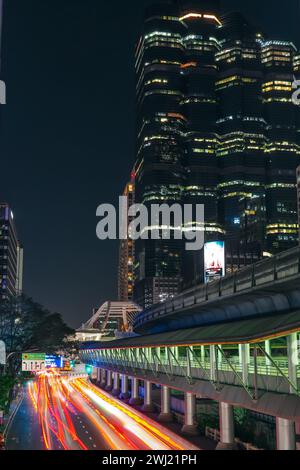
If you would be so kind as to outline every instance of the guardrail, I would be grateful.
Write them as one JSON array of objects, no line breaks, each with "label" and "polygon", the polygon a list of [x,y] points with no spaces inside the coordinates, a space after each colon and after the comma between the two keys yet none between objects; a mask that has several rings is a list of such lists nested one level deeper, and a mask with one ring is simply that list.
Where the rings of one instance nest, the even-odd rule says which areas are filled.
[{"label": "guardrail", "polygon": [[135,320],[134,329],[137,329],[146,323],[156,320],[162,317],[193,306],[198,305],[224,297],[244,292],[257,287],[264,286],[282,280],[288,280],[300,274],[300,247],[297,247],[281,253],[273,257],[261,261],[248,267],[246,267],[235,273],[227,275],[221,279],[213,281],[207,284],[202,284],[180,294],[172,299],[168,300],[162,304],[158,304],[138,314]]}]

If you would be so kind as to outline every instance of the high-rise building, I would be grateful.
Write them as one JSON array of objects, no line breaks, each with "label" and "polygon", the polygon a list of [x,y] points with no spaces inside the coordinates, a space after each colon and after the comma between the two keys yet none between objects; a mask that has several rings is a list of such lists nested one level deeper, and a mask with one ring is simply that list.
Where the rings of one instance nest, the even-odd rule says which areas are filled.
[{"label": "high-rise building", "polygon": [[[118,282],[118,297],[119,301],[124,302],[129,301],[133,299],[134,277],[135,244],[134,240],[130,239],[120,240],[119,253],[119,259]],[[130,183],[127,184],[123,193],[123,196],[127,198],[127,203],[129,207],[133,205],[135,201],[135,177],[133,172],[132,174]],[[127,217],[127,220],[125,221],[127,232],[131,221],[131,217]]]},{"label": "high-rise building", "polygon": [[[143,29],[136,51],[137,101],[137,134],[136,201],[147,205],[180,203],[205,204],[205,223],[197,228],[205,231],[205,241],[225,240],[227,271],[234,270],[261,258],[265,252],[274,253],[295,245],[298,240],[298,226],[296,200],[295,170],[300,161],[299,132],[299,108],[292,103],[292,83],[299,70],[299,57],[296,47],[291,42],[267,39],[240,14],[220,14],[219,1],[161,1],[146,9]],[[203,252],[185,252],[181,241],[172,240],[140,240],[136,243],[135,284],[135,300],[145,307],[174,295],[183,287],[204,281]],[[160,219],[154,227],[149,227],[149,233],[162,225]]]},{"label": "high-rise building", "polygon": [[23,249],[18,239],[14,221],[13,213],[8,204],[4,203],[0,203],[0,301],[6,300],[22,293],[23,275]]}]

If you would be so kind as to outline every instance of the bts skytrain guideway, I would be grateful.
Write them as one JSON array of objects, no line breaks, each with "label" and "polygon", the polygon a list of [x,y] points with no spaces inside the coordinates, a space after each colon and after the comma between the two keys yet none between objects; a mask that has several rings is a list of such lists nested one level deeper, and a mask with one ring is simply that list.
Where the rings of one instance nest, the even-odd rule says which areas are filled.
[{"label": "bts skytrain guideway", "polygon": [[137,384],[144,381],[144,405],[150,407],[152,402],[152,383],[162,387],[162,407],[164,416],[172,415],[170,392],[177,389],[185,394],[185,410],[183,432],[196,432],[195,420],[196,400],[200,397],[218,402],[220,411],[220,447],[232,448],[235,444],[234,417],[234,408],[239,407],[276,418],[277,446],[278,450],[294,450],[296,446],[296,430],[300,430],[300,344],[299,340],[300,326],[300,248],[297,247],[206,285],[200,285],[165,302],[154,306],[138,314],[135,324],[135,331],[141,336],[104,343],[94,342],[81,344],[81,361],[98,369],[98,376],[106,375],[107,384],[111,385],[112,375],[116,387],[121,376],[124,392],[131,377],[131,395],[134,400],[139,399]]}]

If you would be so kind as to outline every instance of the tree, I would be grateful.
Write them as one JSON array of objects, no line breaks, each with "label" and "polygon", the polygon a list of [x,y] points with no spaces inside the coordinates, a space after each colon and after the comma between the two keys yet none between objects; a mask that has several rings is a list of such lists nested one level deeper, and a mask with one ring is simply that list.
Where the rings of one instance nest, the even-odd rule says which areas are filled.
[{"label": "tree", "polygon": [[[21,296],[5,301],[0,304],[0,339],[6,343],[7,353],[16,352],[23,352],[35,350],[40,352],[55,353],[58,349],[63,349],[67,337],[75,332],[65,324],[60,314],[50,312],[32,299],[25,296]],[[9,366],[9,371],[13,376],[19,370],[21,362],[20,356],[15,355]]]}]

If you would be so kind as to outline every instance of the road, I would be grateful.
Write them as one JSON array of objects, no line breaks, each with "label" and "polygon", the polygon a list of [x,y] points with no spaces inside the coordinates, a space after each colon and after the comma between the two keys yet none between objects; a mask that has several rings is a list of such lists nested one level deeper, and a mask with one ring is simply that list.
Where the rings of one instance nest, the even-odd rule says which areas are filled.
[{"label": "road", "polygon": [[142,450],[195,450],[194,446],[165,428],[146,417],[126,404],[91,384],[89,380],[84,378],[71,378],[53,371],[46,371],[38,376],[37,380],[29,382],[22,402],[9,429],[6,444],[8,450]]}]

